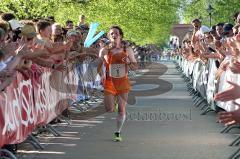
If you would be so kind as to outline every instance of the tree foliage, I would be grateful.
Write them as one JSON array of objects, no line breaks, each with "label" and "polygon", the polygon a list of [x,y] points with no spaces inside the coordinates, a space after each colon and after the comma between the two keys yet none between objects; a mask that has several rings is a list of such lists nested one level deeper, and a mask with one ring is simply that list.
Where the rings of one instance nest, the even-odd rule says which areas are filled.
[{"label": "tree foliage", "polygon": [[238,11],[240,11],[240,5],[239,0],[210,0],[212,1],[206,0],[191,0],[191,2],[187,3],[187,0],[185,0],[184,11],[183,15],[184,17],[184,22],[187,23],[191,22],[192,19],[200,17],[202,20],[204,24],[209,26],[209,15],[207,11],[207,8],[210,3],[214,9],[212,15],[212,24],[216,24],[220,22],[227,22],[234,23],[233,18],[234,13],[235,13]]},{"label": "tree foliage", "polygon": [[100,29],[106,30],[112,25],[117,25],[121,26],[125,34],[125,38],[133,41],[139,44],[159,44],[164,42],[169,36],[172,24],[177,22],[179,18],[177,14],[178,9],[180,5],[181,0],[5,0],[0,3],[0,7],[2,11],[10,11],[14,13],[20,19],[24,19],[41,17],[45,17],[51,15],[55,16],[56,21],[61,22],[59,23],[64,24],[67,19],[73,20],[77,24],[80,14],[86,15],[88,23],[96,21],[100,23]]}]

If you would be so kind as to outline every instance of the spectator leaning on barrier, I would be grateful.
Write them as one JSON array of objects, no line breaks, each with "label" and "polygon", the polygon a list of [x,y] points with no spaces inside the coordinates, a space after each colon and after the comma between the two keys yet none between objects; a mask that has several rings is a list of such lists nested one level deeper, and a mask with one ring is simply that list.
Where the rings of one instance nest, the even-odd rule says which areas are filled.
[{"label": "spectator leaning on barrier", "polygon": [[48,51],[50,56],[53,54],[61,54],[65,52],[72,46],[72,42],[66,43],[67,44],[61,43],[54,43],[51,39],[52,32],[52,28],[50,23],[46,21],[39,21],[36,25],[37,30],[38,34],[38,38],[37,42],[42,48],[47,50]]},{"label": "spectator leaning on barrier", "polygon": [[[195,54],[200,48],[200,57],[205,57],[206,54],[204,53],[211,53],[208,51],[217,52],[213,54],[221,56],[206,56],[206,57],[211,58],[219,58],[223,60],[219,69],[219,70],[226,71],[226,69],[230,69],[234,74],[240,74],[240,68],[239,55],[240,43],[239,24],[239,18],[237,13],[236,20],[236,24],[233,28],[233,25],[228,23],[224,24],[225,23],[217,23],[216,28],[212,28],[210,32],[205,32],[203,38],[199,38],[200,33],[199,32],[203,29],[199,29],[200,24],[199,21],[195,19],[193,22],[193,25],[195,29],[192,39],[192,45],[194,49],[191,50],[191,46],[187,46],[187,41],[182,42],[185,44],[183,52],[187,53],[189,51]],[[231,87],[224,91],[216,94],[215,99],[217,101],[223,101],[223,102],[240,98],[240,86],[232,82],[228,81]],[[219,113],[219,117],[220,121],[226,125],[232,125],[230,124],[240,123],[240,104],[235,102],[234,103],[237,107],[238,105],[238,109],[232,112],[223,112]]]},{"label": "spectator leaning on barrier", "polygon": [[214,43],[214,39],[211,33],[210,34],[211,30],[212,29],[208,29],[207,31],[206,29],[204,33],[203,31],[204,36],[201,42],[200,43],[200,49],[201,51],[200,58],[203,59],[206,63],[208,58],[219,58],[219,55],[214,52],[216,52],[216,48]]},{"label": "spectator leaning on barrier", "polygon": [[63,35],[63,30],[60,24],[56,23],[55,22],[52,26],[52,38],[51,38],[53,42],[64,42],[65,41],[65,37]]},{"label": "spectator leaning on barrier", "polygon": [[[215,26],[212,26],[210,30],[205,30],[201,23],[199,19],[194,19],[192,22],[194,29],[193,35],[191,39],[185,36],[180,54],[183,58],[189,62],[189,63],[194,62],[192,59],[201,58],[214,58],[214,61],[210,61],[209,63],[205,63],[207,67],[215,64],[214,71],[209,75],[215,74],[212,79],[216,88],[217,94],[215,94],[215,101],[222,101],[218,106],[229,112],[223,112],[219,113],[219,120],[226,125],[240,123],[240,105],[239,101],[240,97],[240,87],[239,83],[240,67],[240,35],[239,31],[240,23],[240,17],[239,13],[235,14],[235,19],[236,25],[234,26],[229,23],[219,23]],[[183,64],[187,67],[192,66]],[[209,81],[211,85],[211,80]],[[218,64],[216,64],[217,60]],[[224,103],[228,101],[228,103]]]},{"label": "spectator leaning on barrier", "polygon": [[38,49],[40,49],[44,52],[45,52],[44,56],[39,57],[37,58],[38,62],[38,64],[43,65],[47,67],[55,68],[54,65],[55,64],[59,63],[59,61],[53,61],[55,60],[50,58],[50,57],[55,54],[61,53],[65,53],[66,45],[62,44],[55,44],[55,43],[51,41],[51,37],[52,31],[51,25],[49,22],[40,20],[36,25],[36,29],[38,34],[36,42]]},{"label": "spectator leaning on barrier", "polygon": [[72,29],[73,30],[68,30],[67,34],[66,35],[67,39],[73,43],[72,48],[71,46],[70,51],[75,51],[79,52],[81,49],[81,45],[80,47],[79,40],[80,40],[79,35],[77,31]]},{"label": "spectator leaning on barrier", "polygon": [[36,29],[38,34],[37,38],[38,38],[37,44],[38,43],[44,47],[44,46],[51,47],[52,47],[51,37],[52,31],[51,24],[49,22],[43,20],[39,21],[36,25]]},{"label": "spectator leaning on barrier", "polygon": [[203,35],[202,34],[200,31],[201,26],[202,27],[200,19],[194,19],[192,22],[192,24],[194,28],[192,37],[191,41],[194,48],[195,46],[195,44],[201,40]]},{"label": "spectator leaning on barrier", "polygon": [[216,26],[216,32],[218,36],[218,37],[216,38],[220,40],[223,36],[223,32],[224,30],[223,29],[224,23],[218,23]]}]

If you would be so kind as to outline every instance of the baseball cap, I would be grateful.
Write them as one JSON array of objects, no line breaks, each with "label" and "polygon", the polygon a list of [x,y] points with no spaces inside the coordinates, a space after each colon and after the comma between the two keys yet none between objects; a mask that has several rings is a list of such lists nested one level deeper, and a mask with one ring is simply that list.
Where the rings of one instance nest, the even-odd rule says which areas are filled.
[{"label": "baseball cap", "polygon": [[210,28],[206,26],[202,26],[200,29],[200,32],[203,34],[208,33],[212,30]]},{"label": "baseball cap", "polygon": [[26,24],[27,25],[24,25],[21,29],[21,34],[20,32],[19,36],[23,36],[28,38],[32,38],[36,36],[37,34],[34,26]]}]

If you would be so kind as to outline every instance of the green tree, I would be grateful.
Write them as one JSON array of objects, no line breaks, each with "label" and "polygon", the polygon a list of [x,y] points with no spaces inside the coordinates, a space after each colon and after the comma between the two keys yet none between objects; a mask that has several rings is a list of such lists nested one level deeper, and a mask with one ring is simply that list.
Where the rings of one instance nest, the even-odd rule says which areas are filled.
[{"label": "green tree", "polygon": [[234,23],[233,18],[233,14],[238,11],[240,10],[240,5],[239,0],[211,0],[213,1],[205,0],[193,0],[190,2],[186,0],[185,0],[185,4],[183,10],[184,10],[183,14],[185,23],[190,23],[192,19],[201,17],[200,18],[202,19],[203,23],[204,24],[209,26],[209,15],[206,10],[209,4],[211,4],[214,9],[212,15],[212,24],[216,24],[220,22],[227,22]]},{"label": "green tree", "polygon": [[132,1],[126,0],[4,0],[0,5],[3,11],[10,11],[14,13],[19,19],[26,19],[40,17],[45,17],[51,15],[55,16],[55,19],[59,22],[64,25],[65,21],[69,19],[74,21],[76,25],[80,14],[86,15],[88,22],[93,22],[95,21],[100,23],[100,29],[106,30],[112,25],[117,25],[121,26],[125,34],[125,38],[133,41],[139,44],[157,44],[164,43],[169,37],[171,26],[172,24],[177,23],[179,18],[177,12],[181,4],[181,0],[130,0]]}]

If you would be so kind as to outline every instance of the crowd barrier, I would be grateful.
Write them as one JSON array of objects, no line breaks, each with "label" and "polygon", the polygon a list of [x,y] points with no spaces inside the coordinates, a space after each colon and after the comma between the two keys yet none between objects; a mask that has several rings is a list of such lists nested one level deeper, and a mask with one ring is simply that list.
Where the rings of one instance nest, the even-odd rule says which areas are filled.
[{"label": "crowd barrier", "polygon": [[[200,60],[201,59],[196,59],[193,61],[189,61],[183,57],[179,55],[176,61],[181,68],[184,75],[191,80],[192,88],[196,91],[201,95],[201,97],[205,99],[212,110],[216,110],[217,106],[227,111],[232,111],[237,109],[237,107],[234,103],[234,101],[222,102],[219,101],[217,102],[214,101],[214,96],[215,94],[226,90],[230,88],[230,85],[226,82],[229,81],[236,83],[240,85],[240,76],[237,74],[232,73],[230,69],[228,69],[222,73],[221,74],[219,79],[216,79],[217,65],[217,59],[209,59],[206,63]],[[224,60],[230,61],[230,60],[229,56]],[[235,102],[240,103],[240,100],[236,100]]]},{"label": "crowd barrier", "polygon": [[[90,67],[88,63],[77,63],[67,65],[69,66],[65,71],[60,71],[39,67],[36,64],[32,70],[29,77],[28,77],[18,72],[15,79],[4,91],[0,93],[0,147],[1,147],[7,144],[17,144],[23,142],[33,131],[37,127],[46,125],[54,119],[73,103],[85,98],[92,94],[86,94],[92,89],[101,89],[100,79],[96,72],[97,69],[95,65]],[[88,73],[90,69],[92,73]]]},{"label": "crowd barrier", "polygon": [[[191,60],[193,61],[188,60],[181,56],[177,56],[175,61],[176,67],[182,74],[183,79],[187,84],[187,89],[192,97],[194,103],[193,105],[200,108],[202,111],[201,115],[204,115],[209,112],[212,111],[218,112],[223,110],[219,109],[221,108],[226,111],[233,111],[238,109],[238,106],[236,106],[235,102],[239,104],[240,100],[238,99],[234,101],[222,102],[219,101],[215,102],[214,99],[215,94],[226,90],[232,87],[227,81],[230,81],[239,85],[240,85],[240,77],[238,74],[234,74],[228,67],[225,71],[221,71],[218,68],[220,64],[217,59],[209,59],[203,62],[199,59]],[[226,133],[235,128],[239,129],[240,124],[234,124],[226,127],[219,133]],[[240,147],[235,152],[230,155],[228,159],[233,159],[240,158]],[[237,138],[228,145],[230,146],[240,146],[240,137]],[[228,56],[224,59],[223,63],[228,62],[231,64],[231,58],[232,57]]]}]

